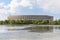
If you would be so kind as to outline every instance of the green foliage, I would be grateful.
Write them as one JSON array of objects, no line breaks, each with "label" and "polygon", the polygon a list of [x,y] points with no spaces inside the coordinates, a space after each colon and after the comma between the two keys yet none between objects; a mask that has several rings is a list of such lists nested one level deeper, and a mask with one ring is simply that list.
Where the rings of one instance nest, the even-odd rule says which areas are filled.
[{"label": "green foliage", "polygon": [[4,20],[3,22],[1,19],[0,24],[4,24]]},{"label": "green foliage", "polygon": [[35,24],[42,24],[42,20],[32,20],[32,23]]},{"label": "green foliage", "polygon": [[56,19],[54,22],[54,25],[57,25],[58,23],[58,21]]},{"label": "green foliage", "polygon": [[6,20],[5,19],[4,24],[9,24],[9,21],[11,20]]},{"label": "green foliage", "polygon": [[48,20],[44,20],[42,24],[49,24],[49,21]]},{"label": "green foliage", "polygon": [[55,20],[54,23],[56,25],[60,25],[60,18],[59,20]]},{"label": "green foliage", "polygon": [[60,20],[56,20],[51,22],[48,21],[50,20],[6,20],[4,21],[0,20],[0,24],[32,24],[43,25],[50,25],[48,24],[52,25],[50,24],[56,25],[60,25]]},{"label": "green foliage", "polygon": [[16,21],[15,20],[11,20],[10,19],[9,24],[16,24]]},{"label": "green foliage", "polygon": [[21,20],[17,20],[16,23],[17,24],[21,24],[23,22]]},{"label": "green foliage", "polygon": [[57,21],[60,26],[60,20]]}]

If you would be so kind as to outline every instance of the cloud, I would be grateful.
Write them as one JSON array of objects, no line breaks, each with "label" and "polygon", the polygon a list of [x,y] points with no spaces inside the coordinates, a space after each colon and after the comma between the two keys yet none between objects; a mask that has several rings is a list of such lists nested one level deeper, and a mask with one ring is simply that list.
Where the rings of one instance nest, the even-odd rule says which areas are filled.
[{"label": "cloud", "polygon": [[29,2],[31,1],[25,0],[23,1],[22,1],[18,4],[25,7],[30,6],[31,6],[33,5]]},{"label": "cloud", "polygon": [[41,8],[46,11],[53,13],[60,13],[60,0],[37,0],[37,4],[39,5],[39,8]]},{"label": "cloud", "polygon": [[[32,9],[32,5],[29,0],[13,0],[7,6],[4,2],[0,3],[0,19],[3,19],[6,18],[8,15],[12,15],[13,14],[14,15],[16,13],[17,14],[20,13],[21,10],[25,7],[26,8],[26,7],[30,9]],[[19,10],[20,10],[20,11]],[[18,12],[19,11],[19,12]]]},{"label": "cloud", "polygon": [[60,13],[60,0],[11,0],[9,4],[5,5],[5,3],[4,2],[0,3],[0,18],[4,18],[9,15],[13,15],[22,14],[35,14],[47,12],[52,13],[56,13],[54,14]]},{"label": "cloud", "polygon": [[32,3],[31,5],[30,1],[26,0],[12,0],[10,4],[9,5],[10,9],[10,13],[17,13],[19,12],[15,12],[20,9],[21,10],[20,8],[27,7],[31,9],[32,7]]},{"label": "cloud", "polygon": [[[32,13],[34,12],[33,10],[35,9],[37,11],[37,8],[39,12],[42,9],[42,11],[44,11],[44,12],[46,11],[46,12],[49,12],[49,13],[55,13],[56,14],[56,13],[60,13],[60,0],[12,0],[10,3],[9,6],[10,7],[10,11],[11,13],[17,13],[18,14],[20,12],[20,13],[26,12],[26,9],[28,11],[29,10],[29,12],[33,11]],[[37,12],[37,13],[39,13]]]},{"label": "cloud", "polygon": [[0,20],[6,19],[8,13],[8,9],[6,5],[4,4],[6,3],[0,3]]}]

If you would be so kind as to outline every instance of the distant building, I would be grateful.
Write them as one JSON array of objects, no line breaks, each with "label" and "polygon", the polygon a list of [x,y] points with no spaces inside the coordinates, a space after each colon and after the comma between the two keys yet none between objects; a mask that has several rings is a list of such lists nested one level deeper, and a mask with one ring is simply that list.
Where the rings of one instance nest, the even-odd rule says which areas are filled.
[{"label": "distant building", "polygon": [[53,16],[43,15],[17,15],[13,16],[9,16],[8,19],[9,20],[46,20],[53,21]]}]

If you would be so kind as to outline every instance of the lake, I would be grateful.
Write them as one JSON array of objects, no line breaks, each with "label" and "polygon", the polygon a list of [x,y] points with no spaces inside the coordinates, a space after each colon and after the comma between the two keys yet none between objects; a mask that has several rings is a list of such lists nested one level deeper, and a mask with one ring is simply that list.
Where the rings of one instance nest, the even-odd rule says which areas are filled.
[{"label": "lake", "polygon": [[[60,25],[21,25],[22,26],[18,25],[0,25],[0,40],[60,40]],[[34,29],[22,30],[21,29],[34,27],[37,26],[41,27],[43,28],[38,31],[39,32],[35,31],[31,31]],[[46,26],[50,27],[49,28],[48,30],[44,29]],[[34,30],[36,29],[35,27]],[[38,29],[38,28],[37,27],[37,29]],[[42,29],[43,29],[43,30],[42,31]]]}]

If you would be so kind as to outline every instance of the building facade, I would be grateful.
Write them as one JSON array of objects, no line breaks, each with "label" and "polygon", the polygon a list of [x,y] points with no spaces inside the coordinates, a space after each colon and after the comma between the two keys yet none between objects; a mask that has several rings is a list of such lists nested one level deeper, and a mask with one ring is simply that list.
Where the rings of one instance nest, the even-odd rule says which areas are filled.
[{"label": "building facade", "polygon": [[18,15],[14,16],[10,16],[9,15],[8,20],[46,20],[53,21],[53,16],[43,15]]}]

